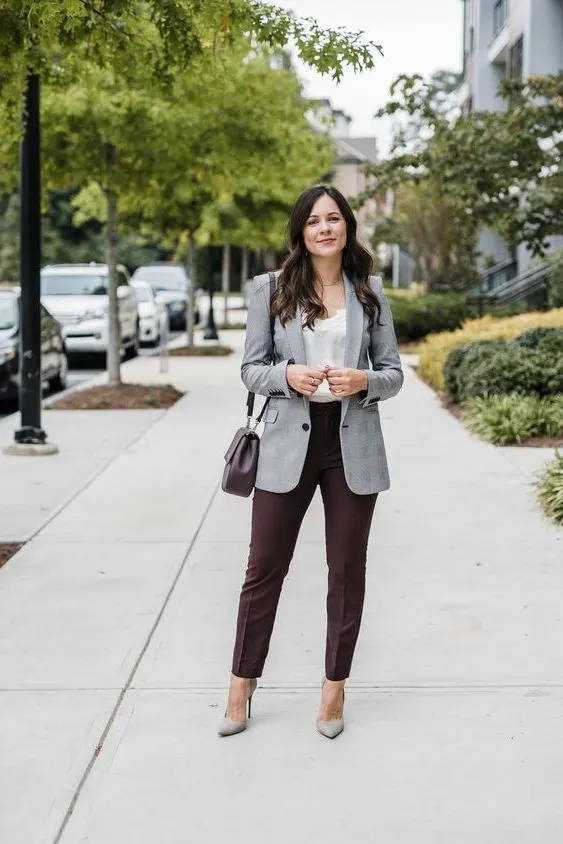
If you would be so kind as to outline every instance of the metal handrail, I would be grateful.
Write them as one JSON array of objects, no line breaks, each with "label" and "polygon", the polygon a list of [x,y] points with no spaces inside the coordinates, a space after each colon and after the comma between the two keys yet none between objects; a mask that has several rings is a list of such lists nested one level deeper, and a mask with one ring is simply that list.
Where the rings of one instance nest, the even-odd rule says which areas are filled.
[{"label": "metal handrail", "polygon": [[488,291],[483,291],[468,295],[468,300],[474,300],[491,305],[504,305],[522,299],[542,288],[549,280],[551,269],[550,265],[545,262],[532,267]]}]

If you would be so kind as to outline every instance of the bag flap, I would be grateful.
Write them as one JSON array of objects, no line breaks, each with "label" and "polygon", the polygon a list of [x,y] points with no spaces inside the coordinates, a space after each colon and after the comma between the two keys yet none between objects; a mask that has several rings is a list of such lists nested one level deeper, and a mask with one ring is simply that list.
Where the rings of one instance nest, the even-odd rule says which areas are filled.
[{"label": "bag flap", "polygon": [[247,427],[243,427],[238,429],[224,457],[225,461],[228,463],[232,458],[238,446],[244,438],[254,439],[258,439],[258,435]]}]

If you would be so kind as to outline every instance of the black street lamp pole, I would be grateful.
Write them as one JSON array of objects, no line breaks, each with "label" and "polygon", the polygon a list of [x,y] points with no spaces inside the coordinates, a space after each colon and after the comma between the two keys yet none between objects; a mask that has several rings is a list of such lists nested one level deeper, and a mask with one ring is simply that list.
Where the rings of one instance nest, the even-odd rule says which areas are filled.
[{"label": "black street lamp pole", "polygon": [[41,426],[41,323],[40,300],[41,232],[41,179],[40,156],[40,80],[38,74],[30,73],[28,77],[25,96],[24,133],[21,148],[21,223],[20,261],[21,281],[21,340],[20,353],[21,357],[20,372],[21,376],[20,399],[21,426],[15,433],[15,441],[19,444],[45,444],[46,435]]}]

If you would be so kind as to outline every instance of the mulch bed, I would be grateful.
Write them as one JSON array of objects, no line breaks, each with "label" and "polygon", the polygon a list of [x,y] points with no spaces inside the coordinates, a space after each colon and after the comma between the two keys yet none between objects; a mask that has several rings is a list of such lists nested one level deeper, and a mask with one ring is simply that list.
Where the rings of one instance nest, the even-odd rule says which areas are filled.
[{"label": "mulch bed", "polygon": [[13,556],[19,551],[23,544],[5,543],[0,543],[0,568]]},{"label": "mulch bed", "polygon": [[217,345],[201,346],[194,346],[190,347],[186,346],[169,349],[169,356],[225,356],[230,355],[233,351],[233,349],[229,347],[216,344]]},{"label": "mulch bed", "polygon": [[78,390],[65,396],[49,405],[49,409],[64,410],[151,409],[167,409],[174,405],[184,394],[171,385],[120,384],[122,385],[101,385]]},{"label": "mulch bed", "polygon": [[[524,439],[520,442],[511,443],[503,447],[519,447],[558,448],[563,447],[563,437],[556,437],[538,436]],[[462,419],[462,409],[459,404],[455,404],[447,393],[437,393],[443,407],[450,412],[450,414],[463,424]]]}]

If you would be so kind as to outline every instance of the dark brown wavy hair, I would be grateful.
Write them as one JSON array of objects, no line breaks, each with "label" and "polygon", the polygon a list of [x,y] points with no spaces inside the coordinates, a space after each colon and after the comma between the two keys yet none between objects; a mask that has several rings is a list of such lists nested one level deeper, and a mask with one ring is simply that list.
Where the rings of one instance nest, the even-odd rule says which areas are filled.
[{"label": "dark brown wavy hair", "polygon": [[288,224],[287,235],[289,253],[283,264],[272,303],[272,314],[279,317],[284,325],[295,315],[298,305],[305,316],[305,325],[311,327],[316,320],[326,318],[327,312],[314,287],[314,270],[311,258],[305,246],[303,232],[314,205],[321,196],[328,195],[337,204],[346,224],[347,235],[345,247],[342,254],[342,269],[355,288],[356,295],[372,322],[381,315],[381,306],[369,283],[369,277],[373,268],[373,256],[357,241],[357,224],[353,211],[343,194],[333,186],[321,184],[305,190],[297,199],[292,210]]}]

